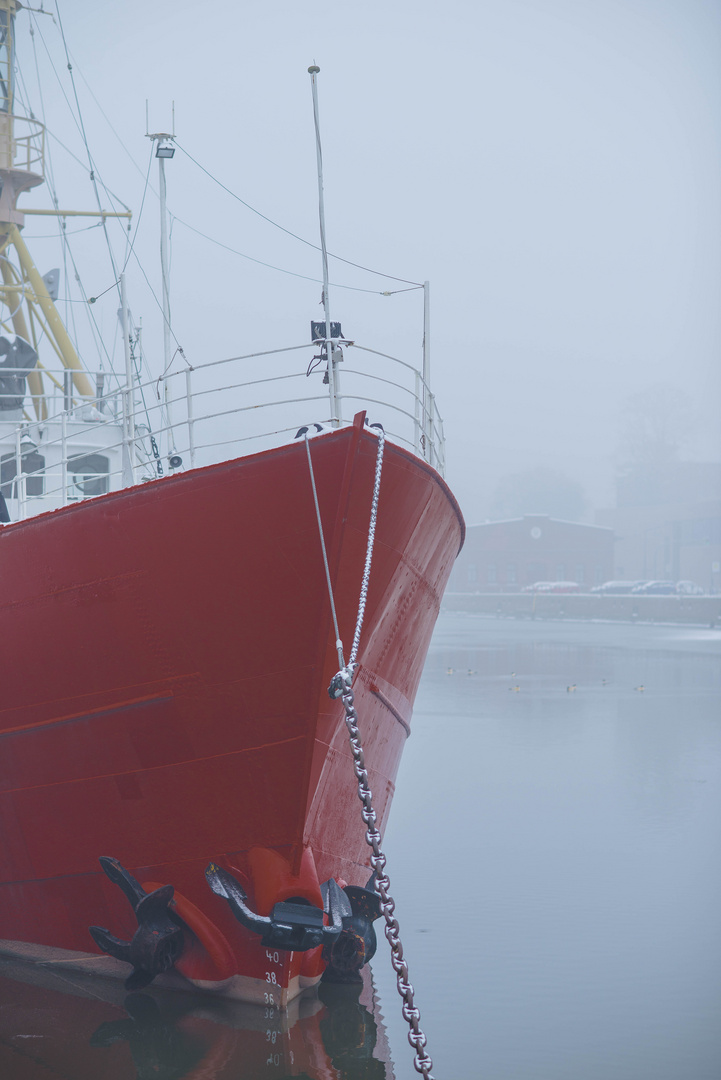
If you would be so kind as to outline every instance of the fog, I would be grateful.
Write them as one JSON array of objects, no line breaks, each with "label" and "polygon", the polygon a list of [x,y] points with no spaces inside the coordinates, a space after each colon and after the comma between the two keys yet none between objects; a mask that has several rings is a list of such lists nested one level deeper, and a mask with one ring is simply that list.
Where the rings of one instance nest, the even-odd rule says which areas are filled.
[{"label": "fog", "polygon": [[[186,0],[124,0],[123,4],[61,0],[60,14],[76,83],[72,87],[55,16],[35,15],[35,44],[49,131],[86,162],[81,133],[66,109],[76,90],[97,176],[140,217],[135,249],[159,297],[157,172],[146,133],[146,98],[151,132],[170,129],[173,100],[179,150],[167,166],[169,208],[172,214],[172,327],[191,363],[307,341],[309,319],[321,317],[319,283],[321,269],[319,252],[268,223],[214,183],[192,159],[258,211],[312,243],[318,243],[316,170],[309,65],[318,63],[328,247],[343,258],[411,282],[431,281],[432,381],[447,435],[448,479],[471,523],[489,516],[502,477],[534,468],[556,470],[582,486],[588,510],[611,503],[628,399],[661,384],[686,394],[693,419],[680,453],[692,460],[721,460],[719,347],[721,6],[713,0],[566,0],[323,2],[191,3]],[[331,260],[331,313],[351,339],[420,363],[423,320],[422,291],[379,293],[409,287]],[[147,362],[156,375],[162,371],[162,322],[157,303],[133,259],[127,268],[131,307],[143,321]],[[62,207],[96,208],[88,175],[51,139],[53,169]],[[85,290],[95,296],[112,287],[114,275],[97,228],[73,237],[85,260]],[[28,96],[39,114],[29,14],[17,17],[18,54]],[[24,230],[42,272],[53,266],[47,219],[33,219]],[[117,298],[111,290],[95,307],[102,332],[117,341]],[[209,243],[187,225],[247,255],[291,273],[269,269]],[[124,226],[111,222],[120,258]],[[49,193],[40,189],[31,204],[49,207]]]}]

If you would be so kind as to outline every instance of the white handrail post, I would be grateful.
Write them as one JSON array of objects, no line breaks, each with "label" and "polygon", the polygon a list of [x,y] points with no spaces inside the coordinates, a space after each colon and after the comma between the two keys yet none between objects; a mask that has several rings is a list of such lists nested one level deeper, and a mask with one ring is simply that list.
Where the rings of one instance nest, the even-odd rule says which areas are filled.
[{"label": "white handrail post", "polygon": [[414,371],[415,381],[414,408],[414,446],[418,453],[422,454],[422,446],[421,431],[422,431],[420,414],[422,390],[421,381],[421,377],[418,371]]},{"label": "white handrail post", "polygon": [[195,468],[194,422],[192,404],[191,369],[187,368],[185,373],[186,377],[187,422],[188,426],[189,449],[191,468]]},{"label": "white handrail post", "polygon": [[134,400],[134,384],[130,343],[130,336],[129,317],[125,281],[125,275],[121,273],[120,278],[121,304],[121,316],[124,346],[126,377],[126,387],[123,393],[123,471],[122,481],[124,487],[135,485],[134,439],[135,435]]},{"label": "white handrail post", "polygon": [[18,426],[15,433],[15,456],[16,462],[15,491],[18,508],[18,520],[24,519],[24,491],[22,487],[22,461],[21,430]]},{"label": "white handrail post", "polygon": [[430,394],[430,282],[426,280],[423,285],[424,297],[423,364],[422,368],[423,388],[423,428],[424,456],[430,463],[431,459],[432,425]]},{"label": "white handrail post", "polygon": [[67,467],[68,463],[67,444],[67,414],[64,410],[61,416],[61,456],[62,454],[61,467],[62,499],[62,506],[67,506]]}]

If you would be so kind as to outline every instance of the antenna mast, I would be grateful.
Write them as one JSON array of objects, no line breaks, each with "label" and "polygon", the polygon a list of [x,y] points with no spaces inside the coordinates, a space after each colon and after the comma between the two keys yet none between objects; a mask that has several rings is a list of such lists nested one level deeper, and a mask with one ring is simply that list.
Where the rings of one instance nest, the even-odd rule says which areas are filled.
[{"label": "antenna mast", "polygon": [[[160,247],[162,290],[164,365],[163,373],[167,374],[172,363],[171,346],[171,333],[169,287],[168,238],[166,200],[165,160],[173,158],[175,151],[173,143],[175,135],[174,126],[174,101],[172,107],[172,134],[165,132],[150,133],[146,131],[147,136],[157,143],[155,155],[158,160],[159,172],[160,218]],[[174,451],[173,427],[171,418],[168,382],[165,381],[165,403],[169,436]],[[146,103],[146,130],[147,128],[147,101]]]},{"label": "antenna mast", "polygon": [[323,293],[322,297],[325,321],[325,341],[324,345],[327,362],[327,370],[331,409],[331,422],[334,427],[339,427],[341,423],[340,398],[340,377],[337,367],[336,348],[331,339],[331,327],[329,303],[328,259],[326,246],[322,162],[322,154],[319,123],[318,102],[316,76],[321,69],[315,64],[308,68],[311,80],[316,141],[318,176],[320,233],[323,271]]},{"label": "antenna mast", "polygon": [[[165,132],[151,133],[146,131],[146,135],[157,144],[155,155],[158,160],[159,174],[160,220],[160,243],[164,344],[164,369],[166,373],[171,364],[171,335],[169,289],[168,242],[166,196],[165,160],[173,158],[175,151],[174,142],[174,102],[173,105],[173,134]],[[146,104],[146,127],[147,125],[147,102]]]}]

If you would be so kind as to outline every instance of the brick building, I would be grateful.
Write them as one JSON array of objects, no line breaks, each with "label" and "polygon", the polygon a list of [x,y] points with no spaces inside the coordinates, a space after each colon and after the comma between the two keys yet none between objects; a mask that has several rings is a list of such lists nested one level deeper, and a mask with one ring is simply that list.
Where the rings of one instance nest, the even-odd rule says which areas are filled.
[{"label": "brick building", "polygon": [[552,519],[547,515],[527,515],[521,518],[487,523],[468,527],[465,544],[455,564],[448,587],[451,592],[511,592],[538,581],[575,581],[587,589],[612,578],[614,562],[614,532],[611,528]]}]

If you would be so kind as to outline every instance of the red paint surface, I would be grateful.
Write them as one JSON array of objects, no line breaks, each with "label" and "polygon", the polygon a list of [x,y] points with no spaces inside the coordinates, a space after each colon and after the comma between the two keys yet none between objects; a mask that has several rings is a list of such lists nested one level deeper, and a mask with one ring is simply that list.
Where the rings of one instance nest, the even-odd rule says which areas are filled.
[{"label": "red paint surface", "polygon": [[[140,879],[168,882],[218,926],[237,958],[238,973],[263,977],[264,952],[205,884],[204,869],[210,859],[238,870],[267,907],[267,882],[254,883],[251,849],[272,848],[286,860],[289,878],[301,876],[304,850],[311,850],[319,882],[331,876],[364,885],[370,871],[341,705],[325,692],[338,665],[305,448],[302,443],[153,482],[0,529],[0,613],[4,669],[0,732],[0,937],[93,952],[87,926],[101,925],[130,937],[136,924],[126,900],[99,870],[98,855],[113,855]],[[407,724],[445,583],[462,540],[462,519],[449,491],[435,473],[412,456],[386,444],[375,547],[355,690],[375,806],[384,824],[407,731],[371,688],[379,689]],[[315,438],[310,444],[341,629],[348,654],[352,640],[366,548],[377,440],[359,425]]]}]

